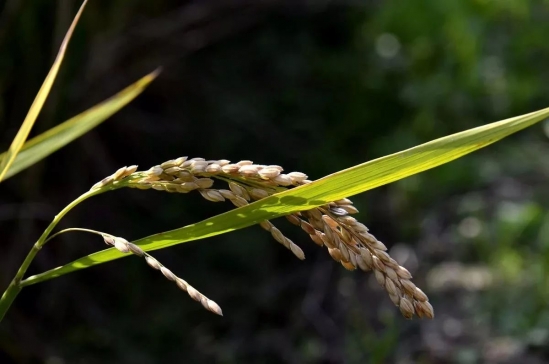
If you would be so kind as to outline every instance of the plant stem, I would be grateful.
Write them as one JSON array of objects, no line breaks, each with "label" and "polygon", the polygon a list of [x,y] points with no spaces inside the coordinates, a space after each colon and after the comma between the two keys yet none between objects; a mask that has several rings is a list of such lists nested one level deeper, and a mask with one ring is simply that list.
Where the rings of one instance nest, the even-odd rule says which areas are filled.
[{"label": "plant stem", "polygon": [[47,241],[49,235],[63,217],[74,207],[85,200],[93,196],[107,191],[109,189],[97,189],[85,193],[66,206],[60,213],[55,216],[53,220],[33,246],[20,267],[10,284],[0,299],[0,322],[1,322],[7,311],[22,288],[20,285],[24,275],[38,252]]}]

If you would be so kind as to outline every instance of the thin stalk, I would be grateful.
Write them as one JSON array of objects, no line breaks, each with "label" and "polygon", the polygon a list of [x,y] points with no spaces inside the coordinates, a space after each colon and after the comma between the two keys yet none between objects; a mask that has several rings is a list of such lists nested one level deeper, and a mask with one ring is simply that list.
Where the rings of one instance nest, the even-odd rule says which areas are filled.
[{"label": "thin stalk", "polygon": [[47,238],[45,242],[43,243],[45,244],[54,238],[61,234],[69,232],[77,231],[82,232],[86,232],[102,236],[104,234],[100,232],[95,230],[82,228],[68,228],[66,229],[61,230]]},{"label": "thin stalk", "polygon": [[20,284],[28,268],[39,251],[47,241],[49,235],[63,217],[74,207],[85,200],[93,196],[107,191],[109,189],[96,189],[85,193],[66,206],[60,213],[55,216],[53,220],[33,246],[20,267],[15,276],[0,299],[0,322],[1,322],[14,300],[21,290],[22,288]]}]

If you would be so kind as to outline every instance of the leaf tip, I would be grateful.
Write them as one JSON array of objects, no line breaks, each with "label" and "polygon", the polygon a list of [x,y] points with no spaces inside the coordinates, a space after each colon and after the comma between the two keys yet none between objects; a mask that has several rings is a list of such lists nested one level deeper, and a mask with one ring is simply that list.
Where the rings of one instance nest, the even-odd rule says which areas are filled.
[{"label": "leaf tip", "polygon": [[157,77],[163,70],[163,66],[158,66],[160,67],[157,67],[154,71],[150,73],[150,75],[153,79]]}]

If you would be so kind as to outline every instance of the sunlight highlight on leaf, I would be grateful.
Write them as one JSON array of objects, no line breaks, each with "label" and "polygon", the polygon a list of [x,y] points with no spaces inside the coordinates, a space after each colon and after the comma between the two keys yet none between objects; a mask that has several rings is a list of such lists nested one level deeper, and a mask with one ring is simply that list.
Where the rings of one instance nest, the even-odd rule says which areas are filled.
[{"label": "sunlight highlight on leaf", "polygon": [[[15,159],[11,167],[5,175],[5,179],[9,178],[39,161],[86,133],[107,119],[130,102],[142,92],[157,76],[160,70],[158,69],[139,80],[108,99],[102,102],[28,141],[23,147]],[[5,159],[8,152],[0,154],[0,158]]]},{"label": "sunlight highlight on leaf", "polygon": [[0,183],[4,178],[8,170],[14,161],[18,153],[23,146],[43,106],[57,75],[71,37],[88,0],[85,0],[81,6],[72,23],[64,38],[58,53],[54,62],[27,114],[18,132],[8,150],[0,162]]}]

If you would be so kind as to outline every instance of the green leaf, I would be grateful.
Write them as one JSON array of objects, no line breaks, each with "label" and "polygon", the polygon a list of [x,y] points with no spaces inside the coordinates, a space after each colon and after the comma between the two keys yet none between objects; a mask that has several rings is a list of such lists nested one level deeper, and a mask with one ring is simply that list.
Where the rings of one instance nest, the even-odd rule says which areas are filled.
[{"label": "green leaf", "polygon": [[57,75],[65,54],[70,39],[87,2],[87,0],[85,0],[81,6],[64,38],[53,65],[50,70],[36,96],[21,126],[12,143],[0,162],[0,181],[3,180],[6,174],[26,140],[43,106]]},{"label": "green leaf", "polygon": [[[310,209],[342,198],[351,196],[407,177],[449,162],[492,143],[542,120],[549,117],[549,107],[542,110],[468,130],[432,141],[401,152],[390,155],[343,170],[302,186],[282,192],[251,204],[185,227],[143,238],[133,242],[145,250],[161,249],[181,243],[205,238],[229,232],[252,225],[264,220],[276,218],[293,212]],[[68,264],[29,278],[22,282],[24,286],[41,282],[65,274],[127,256],[112,248],[86,256]]]},{"label": "green leaf", "polygon": [[[107,119],[126,105],[141,93],[154,79],[158,75],[159,70],[152,72],[108,99],[77,115],[61,124],[54,127],[30,140],[24,145],[5,177],[6,179],[16,174],[51,154],[89,131]],[[0,157],[4,160],[9,152],[4,152]]]}]

